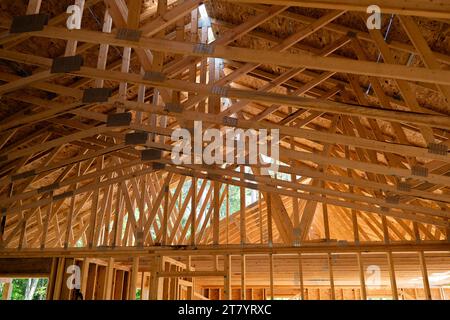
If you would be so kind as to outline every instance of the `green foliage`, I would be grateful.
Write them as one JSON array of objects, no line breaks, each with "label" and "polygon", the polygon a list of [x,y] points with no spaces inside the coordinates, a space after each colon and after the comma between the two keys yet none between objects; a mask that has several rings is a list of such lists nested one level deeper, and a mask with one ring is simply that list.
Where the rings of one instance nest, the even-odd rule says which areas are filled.
[{"label": "green foliage", "polygon": [[230,215],[240,210],[240,189],[238,186],[230,185],[229,187],[229,191],[230,211]]},{"label": "green foliage", "polygon": [[136,300],[142,300],[141,297],[141,289],[137,289],[136,292]]},{"label": "green foliage", "polygon": [[[12,283],[13,287],[11,298],[11,300],[25,300],[27,286],[32,279],[13,279]],[[47,285],[49,280],[41,278],[43,279],[38,279],[37,285],[31,300],[45,300],[46,296]]]},{"label": "green foliage", "polygon": [[47,289],[48,283],[48,279],[39,279],[38,285],[34,295],[33,298],[33,300],[45,300],[46,298]]},{"label": "green foliage", "polygon": [[11,300],[24,300],[25,298],[25,292],[28,281],[28,279],[13,279],[12,284],[13,284],[13,288],[11,298]]}]

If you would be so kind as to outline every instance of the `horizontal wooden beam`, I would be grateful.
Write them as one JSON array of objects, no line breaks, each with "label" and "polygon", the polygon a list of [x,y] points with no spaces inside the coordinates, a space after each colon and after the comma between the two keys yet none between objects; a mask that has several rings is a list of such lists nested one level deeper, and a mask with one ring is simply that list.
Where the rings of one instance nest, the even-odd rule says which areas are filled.
[{"label": "horizontal wooden beam", "polygon": [[[370,118],[429,126],[445,129],[450,129],[450,118],[445,116],[383,109],[358,105],[346,104],[327,100],[315,99],[260,92],[247,90],[231,89],[227,87],[220,87],[224,97],[267,103],[280,104],[320,111],[341,114],[360,116],[364,116]],[[138,75],[109,70],[100,70],[92,68],[84,67],[73,75],[115,81],[123,81],[124,78],[127,82],[183,91],[196,92],[208,96],[218,96],[217,92],[212,92],[213,86],[208,85],[196,84],[180,80],[168,80],[155,82],[144,80]],[[30,55],[21,54],[14,59],[14,61],[25,63],[34,57]],[[12,124],[4,123],[1,128],[4,130],[14,127],[17,123]],[[7,56],[10,57],[14,54],[7,50]],[[20,118],[18,123],[25,123]],[[0,57],[2,57],[2,52],[0,48]],[[67,106],[62,109],[68,110]],[[74,95],[79,95],[77,91]]]},{"label": "horizontal wooden beam", "polygon": [[389,0],[357,0],[359,1],[351,0],[226,0],[224,1],[235,3],[264,4],[273,4],[289,6],[294,6],[312,8],[345,10],[366,12],[367,8],[372,5],[378,5],[381,9],[383,13],[387,14],[410,15],[431,18],[450,19],[450,3],[445,0],[397,0],[393,1]]},{"label": "horizontal wooden beam", "polygon": [[162,81],[152,81],[144,80],[141,76],[133,74],[129,74],[116,71],[105,71],[84,67],[78,72],[74,72],[73,75],[97,78],[102,78],[107,80],[116,81],[120,79],[126,79],[127,82],[135,83],[187,92],[195,92],[207,96],[217,96],[267,103],[278,104],[333,113],[360,116],[398,122],[403,122],[421,125],[426,125],[446,129],[450,129],[450,117],[437,115],[433,115],[410,112],[381,109],[379,108],[347,104],[326,100],[306,98],[273,93],[271,92],[262,92],[247,90],[235,89],[224,87],[191,83],[186,81],[173,79]]},{"label": "horizontal wooden beam", "polygon": [[182,271],[178,272],[162,271],[161,272],[157,272],[156,275],[158,277],[167,277],[171,278],[184,277],[221,277],[225,276],[225,272],[221,271]]},{"label": "horizontal wooden beam", "polygon": [[[436,217],[436,219],[429,215],[421,217],[415,214],[406,213],[392,210],[393,206],[392,204],[384,203],[378,207],[371,204],[365,205],[365,204],[349,202],[347,199],[341,200],[329,197],[325,197],[311,193],[304,192],[300,193],[294,190],[289,190],[288,188],[279,186],[275,187],[267,184],[250,184],[241,182],[234,179],[218,177],[216,180],[226,184],[240,186],[281,195],[319,202],[341,207],[379,214],[379,215],[410,220],[444,227],[448,227],[450,223],[443,220],[448,214],[444,211],[440,211]],[[208,179],[208,175],[202,173],[189,171],[173,167],[166,167],[167,171],[183,175],[193,175],[198,178]],[[327,194],[333,192],[332,190],[325,189]],[[374,201],[379,202],[375,197],[370,202]],[[442,218],[438,218],[438,216],[442,216]]]},{"label": "horizontal wooden beam", "polygon": [[423,82],[437,84],[450,85],[450,71],[411,67],[383,63],[369,62],[342,58],[314,56],[302,53],[277,52],[219,45],[214,45],[203,49],[192,43],[159,39],[142,38],[138,41],[131,41],[116,39],[116,34],[107,34],[99,32],[82,30],[70,30],[48,26],[42,31],[29,33],[38,37],[44,37],[68,40],[76,40],[89,43],[106,44],[123,47],[130,47],[136,49],[152,50],[162,52],[202,57],[212,57],[261,64],[278,65],[295,68],[301,67],[319,70],[362,75]]},{"label": "horizontal wooden beam", "polygon": [[33,249],[23,249],[19,251],[15,249],[0,249],[0,258],[8,258],[37,257],[41,258],[48,257],[125,257],[158,255],[163,256],[192,256],[213,255],[230,254],[237,255],[244,254],[248,255],[269,254],[328,253],[358,253],[356,252],[377,253],[390,251],[393,252],[415,252],[419,251],[446,252],[450,252],[449,246],[447,241],[423,241],[419,243],[415,241],[406,241],[392,242],[388,244],[377,242],[362,242],[358,244],[351,242],[331,240],[327,242],[311,242],[305,241],[299,247],[273,244],[272,247],[261,245],[219,245],[212,247],[209,245],[185,246],[171,246],[132,247],[123,248],[119,247],[85,248],[77,248],[61,249],[57,248]]},{"label": "horizontal wooden beam", "polygon": [[[374,41],[367,31],[344,26],[335,22],[324,25],[323,29],[329,31],[342,35],[347,35],[349,32],[355,34],[359,39],[373,43]],[[303,14],[295,13],[288,11],[284,11],[279,14],[279,18],[284,18],[290,21],[305,24],[309,24],[315,21],[316,19]],[[394,40],[390,40],[388,45],[390,48],[413,54],[417,53],[416,49],[412,45],[402,42]],[[242,2],[242,6],[255,10],[258,12],[267,12],[267,6],[263,5],[258,5]],[[434,51],[433,53],[439,61],[446,64],[450,64],[450,56]],[[256,32],[252,34],[263,35],[263,39],[270,39],[268,38],[276,39],[269,35]],[[219,21],[213,18],[212,19],[212,23]],[[222,21],[221,26],[225,26]]]},{"label": "horizontal wooden beam", "polygon": [[50,273],[51,269],[51,259],[47,258],[33,259],[31,264],[29,260],[25,259],[17,258],[19,259],[0,259],[0,276],[9,277],[18,277],[27,276],[29,277],[33,275],[36,276],[42,275],[46,276]]}]

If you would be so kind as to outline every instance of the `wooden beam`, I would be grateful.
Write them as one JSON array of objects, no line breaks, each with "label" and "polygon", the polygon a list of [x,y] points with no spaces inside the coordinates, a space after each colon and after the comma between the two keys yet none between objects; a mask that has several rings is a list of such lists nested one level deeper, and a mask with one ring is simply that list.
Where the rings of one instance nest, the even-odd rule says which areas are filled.
[{"label": "wooden beam", "polygon": [[[408,16],[401,16],[399,18],[402,25],[404,29],[408,35],[411,41],[414,45],[427,68],[435,70],[440,70],[441,68],[440,64],[437,60],[434,54],[431,50],[427,42],[420,31],[417,25],[414,21],[412,17]],[[439,90],[443,95],[446,99],[446,105],[450,107],[450,87],[437,84]]]},{"label": "wooden beam", "polygon": [[103,299],[106,300],[113,300],[112,293],[112,288],[114,280],[113,278],[114,274],[114,258],[110,258],[109,257],[106,271],[105,286],[104,291],[103,289],[104,294]]},{"label": "wooden beam", "polygon": [[227,254],[228,255],[224,255],[224,269],[225,273],[224,280],[224,299],[227,300],[231,300],[231,278],[232,274],[231,267],[231,256]]},{"label": "wooden beam", "polygon": [[428,300],[432,300],[432,298],[430,286],[428,273],[426,264],[425,255],[423,251],[419,251],[419,256],[420,264],[422,275],[424,289],[425,295],[425,299]]},{"label": "wooden beam", "polygon": [[[279,61],[281,66],[296,68],[301,67],[326,71],[349,73],[369,76],[373,76],[438,84],[450,85],[450,71],[440,70],[431,70],[384,63],[380,64],[373,62],[366,62],[349,59],[329,57],[320,57],[299,53],[293,54],[234,47],[228,47],[220,45],[214,45],[214,53],[202,53],[198,51],[194,45],[184,42],[163,40],[159,39],[157,40],[145,38],[137,42],[131,42],[124,40],[116,39],[114,34],[105,34],[100,32],[81,30],[70,30],[70,32],[62,28],[48,26],[43,29],[45,30],[29,33],[35,36],[42,37],[48,37],[69,40],[77,40],[91,43],[106,44],[126,47],[131,46],[131,48],[152,50],[170,53],[188,55],[202,57],[210,57],[241,61],[254,63],[273,64],[273,61]],[[2,87],[0,87],[0,92],[3,92]]]},{"label": "wooden beam", "polygon": [[359,273],[360,281],[361,299],[363,300],[367,300],[367,292],[365,280],[365,274],[364,267],[362,259],[362,255],[359,251],[357,254],[357,258]]},{"label": "wooden beam", "polygon": [[291,254],[296,255],[299,253],[324,253],[331,252],[335,253],[378,252],[385,252],[389,250],[392,252],[407,252],[430,251],[448,252],[448,245],[447,241],[422,241],[419,245],[414,241],[402,241],[397,243],[385,244],[376,241],[366,242],[362,244],[355,244],[348,241],[344,244],[334,241],[326,244],[310,242],[305,242],[302,246],[297,247],[278,245],[269,246],[265,245],[249,245],[245,246],[237,245],[220,245],[213,248],[207,245],[198,245],[194,247],[189,246],[180,248],[175,247],[171,248],[166,248],[159,246],[149,246],[141,248],[135,247],[97,248],[93,249],[85,248],[72,248],[68,251],[61,248],[48,248],[42,251],[38,248],[28,248],[18,251],[15,249],[7,248],[0,251],[0,258],[21,258],[25,257],[32,258],[61,256],[62,257],[81,257],[85,258],[96,257],[130,257],[146,255],[184,256],[209,255],[219,255],[228,254],[237,255],[266,254],[270,253],[277,254]]},{"label": "wooden beam", "polygon": [[271,252],[269,255],[269,288],[270,292],[271,300],[274,300],[274,268],[273,255]]},{"label": "wooden beam", "polygon": [[214,181],[213,184],[213,190],[214,188],[213,197],[213,219],[212,223],[213,235],[213,244],[215,245],[219,244],[220,224],[220,209],[221,205],[220,200],[220,193],[221,185],[218,181]]},{"label": "wooden beam", "polygon": [[246,288],[246,257],[245,255],[241,255],[241,295],[240,299],[243,300],[251,300],[251,297],[247,297]]},{"label": "wooden beam", "polygon": [[[450,19],[450,4],[444,0],[439,0],[435,1],[429,0],[402,0],[395,2],[387,0],[377,0],[376,4],[381,8],[383,13],[390,14],[394,14],[407,16],[410,15],[431,18]],[[361,0],[357,2],[350,0],[322,0],[318,1],[308,0],[249,0],[224,0],[233,3],[266,4],[272,4],[303,7],[311,8],[330,9],[348,10],[366,12],[367,8],[375,3],[371,0]]]},{"label": "wooden beam", "polygon": [[388,251],[387,253],[387,257],[389,269],[389,275],[391,287],[392,295],[393,300],[398,300],[398,291],[396,278],[395,271],[393,256],[391,251]]},{"label": "wooden beam", "polygon": [[131,273],[129,287],[129,292],[128,297],[129,295],[129,300],[136,300],[136,289],[138,276],[139,268],[139,257],[134,257],[133,260],[133,264],[131,269]]}]

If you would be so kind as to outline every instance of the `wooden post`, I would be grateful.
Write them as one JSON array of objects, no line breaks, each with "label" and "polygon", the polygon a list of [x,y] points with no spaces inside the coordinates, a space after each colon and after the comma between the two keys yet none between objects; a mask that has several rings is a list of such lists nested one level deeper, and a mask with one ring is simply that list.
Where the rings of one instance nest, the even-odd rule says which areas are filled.
[{"label": "wooden post", "polygon": [[160,278],[158,273],[161,271],[162,263],[162,258],[161,256],[157,256],[153,258],[152,263],[151,270],[150,293],[150,300],[158,300],[162,299],[162,286],[163,288],[162,278]]},{"label": "wooden post", "polygon": [[192,182],[191,186],[192,190],[191,205],[191,218],[190,216],[191,222],[191,236],[190,234],[191,241],[191,245],[195,247],[196,239],[196,208],[196,204],[197,200],[196,199],[197,195],[196,190],[197,179],[194,177],[192,177]]},{"label": "wooden post", "polygon": [[2,295],[2,300],[11,300],[12,291],[13,287],[12,283],[12,279],[8,279],[5,283],[4,281]]},{"label": "wooden post", "polygon": [[[41,244],[40,246],[41,250],[45,249],[46,244],[47,240],[47,237],[50,221],[52,218],[53,210],[53,202],[50,202],[48,205],[46,216],[44,223],[44,224],[41,237]],[[53,192],[48,196],[51,198],[52,198],[53,194]]]},{"label": "wooden post", "polygon": [[261,193],[262,192],[258,191],[258,204],[259,222],[260,240],[260,244],[263,244],[263,226],[262,209],[262,198]]},{"label": "wooden post", "polygon": [[[91,215],[89,223],[88,236],[89,248],[91,248],[95,246],[97,246],[97,242],[94,243],[95,235],[96,231],[96,227],[98,223],[97,219],[98,209],[99,196],[100,192],[100,188],[96,188],[93,196],[91,208]],[[104,156],[97,158],[97,165],[96,169],[99,173],[103,168]],[[100,183],[100,175],[96,180],[96,184]]]},{"label": "wooden post", "polygon": [[63,282],[65,271],[65,258],[60,258],[59,257],[58,262],[56,277],[54,290],[52,300],[58,300],[60,299],[61,291],[63,285],[67,285]]},{"label": "wooden post", "polygon": [[441,299],[442,300],[450,300],[448,299],[447,298],[446,293],[446,289],[441,287],[440,289]]},{"label": "wooden post", "polygon": [[274,300],[274,288],[273,271],[273,267],[274,269],[273,262],[273,254],[271,253],[269,254],[269,258],[270,276],[270,290],[271,300]]},{"label": "wooden post", "polygon": [[[389,269],[390,282],[391,286],[393,300],[398,300],[398,290],[395,275],[395,270],[393,258],[391,250],[386,253],[387,257]],[[383,235],[385,244],[389,244],[390,242],[388,223],[386,216],[382,215],[381,217],[382,221]]]},{"label": "wooden post", "polygon": [[58,258],[52,258],[51,268],[49,276],[48,281],[46,296],[46,300],[52,300],[54,289],[55,287],[56,275],[58,263]]},{"label": "wooden post", "polygon": [[424,288],[425,294],[425,299],[428,300],[432,300],[432,298],[429,280],[427,268],[425,258],[424,252],[422,251],[419,252],[419,256],[420,262],[422,275]]},{"label": "wooden post", "polygon": [[367,292],[365,282],[365,276],[364,269],[362,261],[362,255],[359,251],[357,254],[357,258],[359,270],[360,279],[361,297],[362,300],[367,300]]},{"label": "wooden post", "polygon": [[213,225],[212,223],[213,231],[213,244],[215,245],[219,244],[219,235],[220,229],[219,231],[220,219],[220,190],[221,186],[219,182],[215,181],[213,183],[213,192],[214,190],[213,203],[214,206],[213,211]]},{"label": "wooden post", "polygon": [[141,272],[141,283],[140,287],[141,291],[141,295],[140,300],[146,300],[144,299],[145,283],[145,272]]},{"label": "wooden post", "polygon": [[167,236],[168,228],[169,210],[169,187],[168,183],[163,186],[164,190],[164,204],[163,211],[164,213],[162,226],[161,227],[163,232],[162,241],[162,245],[167,245]]},{"label": "wooden post", "polygon": [[[240,240],[241,244],[245,244],[246,240],[246,211],[245,213],[246,207],[246,190],[244,187],[240,187]],[[244,166],[240,166],[240,171],[242,174],[246,171]]]},{"label": "wooden post", "polygon": [[133,259],[133,263],[131,271],[130,283],[129,288],[129,300],[136,300],[136,286],[138,277],[139,267],[139,257],[134,257]]},{"label": "wooden post", "polygon": [[[298,228],[299,227],[300,219],[299,205],[299,201],[297,197],[292,197],[293,207],[293,222],[294,228]],[[290,140],[290,144],[291,150],[295,150],[295,137],[292,136]],[[298,182],[297,181],[296,174],[292,172],[291,177],[291,181],[294,183]],[[289,108],[289,112],[291,115],[294,111],[293,108]],[[291,161],[291,166],[295,167],[295,160]],[[294,242],[298,240],[299,241],[298,237],[297,239],[294,239]]]},{"label": "wooden post", "polygon": [[330,232],[329,223],[328,208],[327,204],[323,203],[322,202],[323,214],[324,232],[326,241],[329,241],[330,239]]},{"label": "wooden post", "polygon": [[272,202],[270,193],[266,193],[266,199],[267,213],[267,217],[268,235],[268,242],[269,246],[272,246],[273,244],[272,222]]},{"label": "wooden post", "polygon": [[301,300],[305,300],[304,287],[303,269],[302,256],[302,255],[300,252],[298,255],[298,266],[299,274],[300,290],[300,294]]},{"label": "wooden post", "polygon": [[74,211],[75,203],[76,196],[75,195],[71,197],[71,199],[69,213],[68,217],[67,218],[66,231],[65,238],[64,247],[66,250],[69,246],[70,237],[71,233],[73,215]]},{"label": "wooden post", "polygon": [[224,280],[224,299],[227,300],[231,300],[231,256],[227,254],[228,255],[224,255],[224,270],[226,274],[225,273]]},{"label": "wooden post", "polygon": [[[352,210],[352,222],[354,238],[355,243],[359,243],[360,241],[359,233],[358,228],[357,212],[356,210]],[[353,187],[352,188],[353,190]]]},{"label": "wooden post", "polygon": [[115,246],[120,245],[121,241],[122,234],[121,223],[122,219],[121,218],[122,214],[121,213],[121,202],[122,204],[121,197],[122,199],[121,190],[121,183],[117,184],[116,198],[115,209],[114,220],[112,238],[112,247],[117,247]]},{"label": "wooden post", "polygon": [[86,258],[85,258],[82,265],[81,276],[81,291],[84,298],[86,297],[87,282],[88,278],[89,270],[90,259]]},{"label": "wooden post", "polygon": [[[194,283],[194,277],[191,278],[191,283],[192,285],[187,288],[187,300],[193,300],[194,298],[194,292],[195,288]],[[191,256],[188,256],[186,265],[187,269],[188,272],[192,271],[191,260]],[[226,262],[227,261],[224,261],[224,265]],[[225,264],[224,267],[225,269]]]},{"label": "wooden post", "polygon": [[388,251],[387,254],[389,268],[389,272],[391,287],[393,300],[398,300],[398,292],[396,280],[395,275],[395,271],[393,258],[392,253],[391,251]]},{"label": "wooden post", "polygon": [[230,206],[230,197],[229,192],[230,194],[230,187],[228,183],[226,186],[226,244],[229,244],[229,224]]},{"label": "wooden post", "polygon": [[103,299],[106,300],[111,300],[112,298],[112,287],[114,279],[113,280],[114,270],[114,258],[109,258],[106,272],[105,287],[103,291],[104,295]]},{"label": "wooden post", "polygon": [[334,276],[333,271],[332,254],[330,253],[329,252],[327,256],[329,273],[330,282],[331,300],[336,300],[335,293]]},{"label": "wooden post", "polygon": [[246,257],[245,255],[241,255],[241,300],[246,300]]},{"label": "wooden post", "polygon": [[390,243],[389,228],[389,224],[387,219],[386,216],[382,215],[381,218],[382,222],[383,236],[385,244],[389,244]]}]

